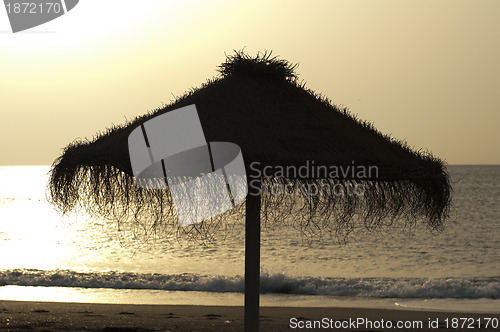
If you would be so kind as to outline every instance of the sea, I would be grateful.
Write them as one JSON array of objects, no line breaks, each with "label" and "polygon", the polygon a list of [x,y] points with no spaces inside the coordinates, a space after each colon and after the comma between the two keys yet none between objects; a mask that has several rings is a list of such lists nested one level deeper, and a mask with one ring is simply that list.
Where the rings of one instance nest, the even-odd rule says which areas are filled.
[{"label": "sea", "polygon": [[[354,236],[346,242],[326,237],[311,241],[300,232],[290,227],[271,225],[263,228],[261,252],[261,305],[288,307],[351,307],[500,313],[500,165],[452,165],[448,167],[453,186],[453,203],[449,220],[441,232],[433,232],[423,225],[412,227],[398,227]],[[236,229],[210,242],[165,238],[160,235],[146,238],[137,235],[133,228],[110,220],[92,218],[83,211],[62,215],[48,203],[46,189],[50,166],[2,166],[0,170],[0,300],[147,304],[244,305],[244,228]]]}]

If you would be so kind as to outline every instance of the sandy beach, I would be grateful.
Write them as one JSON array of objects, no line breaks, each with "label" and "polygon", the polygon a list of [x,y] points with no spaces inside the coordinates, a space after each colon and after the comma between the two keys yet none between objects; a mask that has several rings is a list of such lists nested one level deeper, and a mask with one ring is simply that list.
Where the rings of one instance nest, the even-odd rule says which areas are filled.
[{"label": "sandy beach", "polygon": [[[243,308],[234,306],[147,305],[99,304],[49,302],[0,301],[0,331],[56,331],[60,330],[81,331],[243,331]],[[478,330],[479,324],[483,327],[479,330],[492,331],[499,330],[492,327],[489,318],[500,319],[499,314],[472,314],[443,312],[347,308],[317,308],[263,307],[261,311],[261,331],[314,330],[358,330],[387,331],[391,330],[428,331],[438,330],[443,331],[472,330]],[[421,322],[421,327],[397,328],[398,320],[407,324],[417,324]],[[320,328],[312,328],[315,320],[321,322]],[[361,322],[357,328],[353,328],[354,321]],[[459,324],[458,328],[451,327],[454,321]],[[459,318],[469,318],[465,323]],[[484,327],[489,320],[490,327]],[[429,328],[429,321],[434,324]]]}]

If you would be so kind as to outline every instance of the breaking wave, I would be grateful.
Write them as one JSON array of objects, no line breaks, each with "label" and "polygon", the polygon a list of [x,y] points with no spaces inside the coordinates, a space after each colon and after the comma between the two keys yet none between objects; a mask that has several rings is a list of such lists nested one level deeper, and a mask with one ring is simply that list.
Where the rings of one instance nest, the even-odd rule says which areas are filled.
[{"label": "breaking wave", "polygon": [[[468,299],[483,298],[500,299],[500,277],[480,278],[330,278],[308,277],[294,277],[281,274],[261,274],[261,293],[344,296],[350,296],[384,298],[464,298]],[[15,269],[0,271],[0,286],[10,285],[29,286],[96,288],[129,289],[146,289],[175,291],[244,292],[244,278],[240,276],[235,277],[192,274],[156,274],[112,272],[77,272],[69,270],[47,270]]]}]

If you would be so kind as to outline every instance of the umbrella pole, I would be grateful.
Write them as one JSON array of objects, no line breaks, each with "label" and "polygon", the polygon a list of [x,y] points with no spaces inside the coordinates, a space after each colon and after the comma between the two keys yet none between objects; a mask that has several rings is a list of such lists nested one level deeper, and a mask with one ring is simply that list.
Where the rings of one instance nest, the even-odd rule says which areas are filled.
[{"label": "umbrella pole", "polygon": [[261,229],[260,218],[261,200],[260,185],[261,185],[260,180],[253,180],[248,186],[248,194],[246,198],[245,229],[245,296],[244,319],[244,330],[247,332],[255,332],[259,330],[259,309],[260,265],[260,233]]}]

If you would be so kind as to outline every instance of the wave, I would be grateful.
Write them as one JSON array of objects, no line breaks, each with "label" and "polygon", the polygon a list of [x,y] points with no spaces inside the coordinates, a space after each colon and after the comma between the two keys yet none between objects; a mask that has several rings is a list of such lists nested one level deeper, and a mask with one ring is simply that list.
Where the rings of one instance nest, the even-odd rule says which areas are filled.
[{"label": "wave", "polygon": [[[268,293],[314,295],[347,296],[386,298],[487,298],[496,299],[500,298],[500,277],[480,278],[330,278],[308,277],[294,277],[281,274],[263,274],[261,276],[261,293]],[[244,292],[244,278],[240,276],[233,277],[192,274],[156,274],[112,272],[79,272],[68,270],[47,270],[15,269],[0,271],[0,286],[8,285],[31,286],[64,287],[162,290],[177,291],[230,292]]]}]

